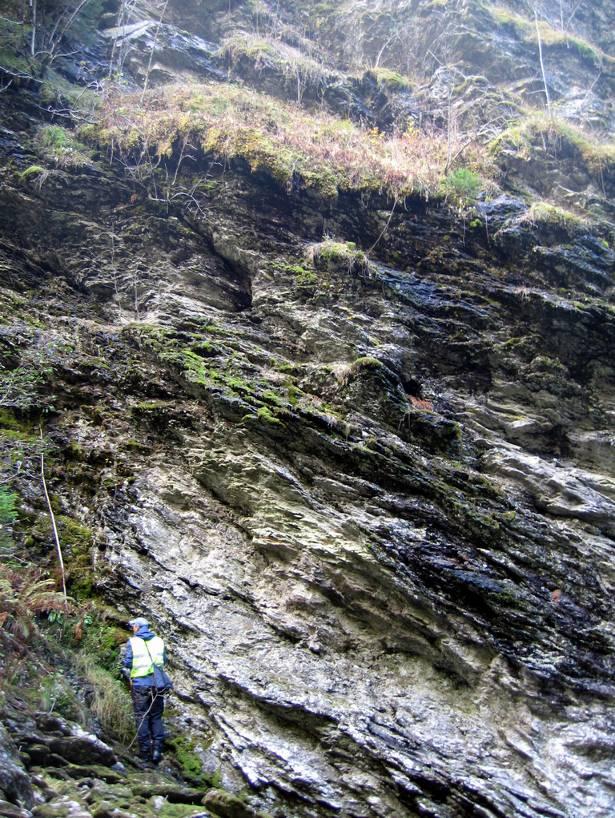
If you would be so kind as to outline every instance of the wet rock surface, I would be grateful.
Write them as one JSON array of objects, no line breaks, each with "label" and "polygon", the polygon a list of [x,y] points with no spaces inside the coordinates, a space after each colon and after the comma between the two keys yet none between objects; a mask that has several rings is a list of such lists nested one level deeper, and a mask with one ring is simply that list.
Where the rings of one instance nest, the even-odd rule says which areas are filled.
[{"label": "wet rock surface", "polygon": [[[202,763],[227,789],[198,790],[167,776],[118,768],[119,750],[52,714],[9,712],[0,740],[0,814],[105,818],[148,815],[293,816],[596,816],[613,812],[613,655],[614,369],[613,259],[602,191],[596,223],[556,224],[536,217],[518,184],[536,185],[542,169],[549,190],[563,180],[551,155],[533,169],[511,157],[506,166],[512,190],[478,203],[472,225],[441,201],[410,198],[398,207],[381,194],[343,193],[333,200],[286,187],[237,160],[223,167],[206,156],[177,173],[193,207],[149,200],[123,167],[93,150],[87,166],[58,168],[41,182],[22,173],[39,159],[31,136],[40,116],[36,94],[9,92],[0,135],[4,192],[0,209],[1,351],[5,369],[35,366],[44,373],[34,385],[56,455],[49,484],[62,509],[95,531],[87,556],[94,591],[123,613],[151,616],[168,643],[176,686],[176,728],[195,739]],[[279,55],[259,64],[223,55],[211,43],[227,42],[238,21],[221,1],[205,21],[194,3],[173,3],[165,24],[145,5],[121,27],[105,25],[100,42],[115,42],[131,81],[143,80],[153,52],[151,83],[205,76],[221,81],[227,69],[274,94],[287,93]],[[429,90],[383,88],[377,75],[347,78],[341,55],[319,85],[303,85],[306,106],[317,101],[383,127],[417,118],[423,99],[444,99],[453,74],[435,71]],[[455,48],[470,62],[475,49],[507,48],[497,70],[531,73],[526,45],[508,25],[493,42],[479,42],[463,15],[471,3],[439,15],[435,27],[461,26]],[[361,29],[366,52],[376,54],[390,35],[378,15]],[[595,111],[604,89],[598,82],[586,104]],[[37,489],[23,477],[23,493],[35,505]],[[589,190],[595,181],[583,173],[576,192]],[[347,253],[326,255],[331,236]],[[505,93],[491,102],[499,112],[511,103]],[[584,32],[599,25],[585,8]]]},{"label": "wet rock surface", "polygon": [[[120,292],[130,286],[133,265],[144,247],[156,262],[140,279],[140,322],[116,323],[118,304],[100,298],[105,262],[82,279],[86,302],[69,278],[34,278],[35,303],[48,303],[56,314],[54,326],[37,332],[42,339],[79,337],[79,355],[56,353],[54,382],[56,418],[51,428],[56,442],[75,440],[84,453],[70,485],[106,544],[99,556],[112,570],[100,586],[120,607],[146,609],[169,640],[181,698],[195,730],[205,717],[215,739],[205,755],[223,766],[226,783],[248,782],[263,810],[281,803],[293,815],[471,814],[478,802],[497,815],[576,815],[587,808],[606,816],[610,807],[608,763],[595,747],[608,747],[612,638],[609,634],[613,495],[609,417],[612,316],[600,301],[582,308],[540,286],[518,287],[518,267],[502,265],[495,276],[467,246],[459,248],[474,277],[439,269],[430,246],[411,272],[376,263],[354,275],[326,271],[327,287],[308,296],[269,261],[296,255],[313,236],[270,227],[289,224],[288,212],[262,200],[259,216],[244,207],[259,196],[259,181],[240,174],[226,180],[225,196],[209,200],[207,222],[197,227],[149,216],[147,206],[131,210],[145,232],[124,255]],[[33,736],[31,763],[72,761],[76,738]],[[28,216],[46,221],[63,203],[42,187]],[[191,261],[173,261],[159,241],[170,247],[191,237]],[[107,206],[99,196],[97,236],[109,231]],[[80,178],[71,189],[83,214],[89,197]],[[193,281],[190,269],[197,258],[200,266],[221,272]],[[254,218],[259,231],[249,244],[238,228]],[[14,325],[7,342],[22,344],[29,333]],[[234,281],[250,296],[249,307],[237,299]],[[192,349],[198,363],[185,370],[185,349]],[[76,311],[67,319],[57,289]],[[340,224],[362,218],[345,208]],[[437,230],[443,216],[436,210],[430,230]]]},{"label": "wet rock surface", "polygon": [[[79,725],[52,713],[33,711],[16,690],[12,690],[1,708],[2,719],[11,737],[10,741],[2,735],[9,752],[3,754],[0,769],[5,800],[0,800],[0,814],[9,818],[53,817],[98,818],[105,816],[131,816],[139,818],[155,814],[207,818],[211,813],[201,806],[207,788],[192,788],[177,780],[177,771],[165,761],[158,770],[134,761],[123,748],[118,748],[127,764],[120,762],[114,750],[95,735],[87,732]],[[17,747],[24,767],[15,761]]]}]

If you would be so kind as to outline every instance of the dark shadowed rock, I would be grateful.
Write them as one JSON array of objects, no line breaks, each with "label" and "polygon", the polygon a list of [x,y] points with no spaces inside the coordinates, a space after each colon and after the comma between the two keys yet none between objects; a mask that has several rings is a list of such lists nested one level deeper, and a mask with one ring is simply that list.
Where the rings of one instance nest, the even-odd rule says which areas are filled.
[{"label": "dark shadowed rock", "polygon": [[16,759],[16,751],[4,726],[0,723],[0,789],[13,805],[22,805],[27,808],[31,808],[33,801],[32,786],[27,774],[23,767]]},{"label": "dark shadowed rock", "polygon": [[58,738],[51,738],[48,745],[50,750],[70,762],[85,764],[100,764],[111,766],[117,762],[117,758],[113,750],[94,735],[84,734]]}]

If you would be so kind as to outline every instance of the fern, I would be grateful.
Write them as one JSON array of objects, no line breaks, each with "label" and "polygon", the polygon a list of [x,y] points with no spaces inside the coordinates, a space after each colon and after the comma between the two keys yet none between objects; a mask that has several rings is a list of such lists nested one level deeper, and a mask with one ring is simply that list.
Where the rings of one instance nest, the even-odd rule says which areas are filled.
[{"label": "fern", "polygon": [[0,566],[0,628],[5,634],[27,641],[36,633],[36,615],[52,611],[67,610],[63,594],[56,591],[54,579],[42,577],[41,572],[33,568],[18,570],[5,566]]}]

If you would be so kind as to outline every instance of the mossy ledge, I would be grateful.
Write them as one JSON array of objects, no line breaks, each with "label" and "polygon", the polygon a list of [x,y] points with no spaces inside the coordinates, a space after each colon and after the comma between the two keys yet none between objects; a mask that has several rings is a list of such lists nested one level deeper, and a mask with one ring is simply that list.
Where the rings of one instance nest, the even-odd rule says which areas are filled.
[{"label": "mossy ledge", "polygon": [[[299,178],[305,187],[315,189],[325,197],[335,197],[341,191],[382,192],[398,200],[415,193],[427,197],[441,194],[442,183],[450,169],[447,141],[442,135],[414,131],[389,137],[376,130],[365,130],[347,120],[323,113],[314,113],[246,88],[210,83],[166,87],[139,95],[112,94],[101,109],[97,123],[81,127],[80,138],[112,151],[146,172],[148,159],[177,161],[189,154],[191,144],[203,154],[226,160],[243,159],[253,172],[266,171],[283,186],[291,188]],[[468,144],[456,160],[485,174],[489,174],[489,161],[476,145]]]}]

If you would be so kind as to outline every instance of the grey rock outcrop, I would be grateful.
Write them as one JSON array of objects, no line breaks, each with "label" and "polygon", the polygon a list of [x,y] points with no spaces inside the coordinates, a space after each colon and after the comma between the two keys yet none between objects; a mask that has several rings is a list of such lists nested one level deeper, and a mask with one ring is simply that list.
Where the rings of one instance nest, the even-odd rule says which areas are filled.
[{"label": "grey rock outcrop", "polygon": [[[357,818],[497,816],[606,818],[613,810],[613,446],[614,361],[613,260],[607,204],[608,172],[596,197],[596,218],[552,219],[531,209],[531,191],[550,196],[570,170],[558,163],[560,142],[525,161],[512,143],[499,155],[510,189],[478,201],[469,219],[438,198],[391,202],[384,193],[345,190],[328,199],[237,158],[223,162],[200,148],[181,169],[172,144],[156,170],[178,178],[190,207],[144,193],[138,163],[92,147],[87,163],[27,174],[40,157],[30,131],[40,114],[36,91],[25,89],[2,114],[4,200],[0,209],[0,256],[5,321],[0,336],[3,367],[12,372],[35,366],[41,377],[26,382],[29,412],[47,411],[46,429],[56,457],[49,484],[64,513],[89,526],[90,589],[122,613],[147,613],[167,640],[177,690],[175,727],[193,737],[205,767],[237,794],[247,786],[249,805],[215,791],[204,806],[217,814],[339,815]],[[400,67],[400,49],[429,32],[445,38],[467,74],[480,54],[493,68],[462,92],[498,88],[487,108],[507,120],[515,71],[527,95],[535,92],[536,51],[520,21],[500,24],[482,3],[413,3],[360,4],[320,4],[301,35],[318,19],[331,59],[318,92],[304,87],[306,107],[319,103],[382,127],[422,120],[431,101],[431,123],[437,125],[457,71],[434,69],[420,88],[383,86],[376,72],[349,78],[344,69],[354,55],[332,48],[342,26],[356,23],[362,56],[375,57],[390,37],[386,63]],[[210,3],[207,20],[189,0],[173,3],[163,25],[148,4],[134,6],[122,27],[105,24],[100,43],[116,41],[128,82],[143,81],[151,61],[151,83],[236,77],[282,96],[285,86],[277,52],[260,72],[215,50],[255,12],[250,3]],[[113,764],[117,757],[107,745],[49,727],[33,729],[27,749],[33,766],[49,751],[54,761]],[[297,3],[263,4],[288,48],[301,45]],[[27,804],[27,777],[7,759],[5,795]],[[89,802],[60,794],[44,815],[90,815]],[[584,59],[565,47],[552,90],[567,98],[561,75],[570,64],[585,78]],[[605,76],[581,106],[604,128]],[[583,165],[573,195],[592,199],[597,177]],[[598,3],[583,11],[583,37],[603,30]],[[38,487],[21,473],[18,484],[36,517]],[[408,22],[399,37],[391,37],[392,10]],[[67,552],[69,581],[76,581],[76,554]],[[498,37],[478,36],[487,18]]]}]

